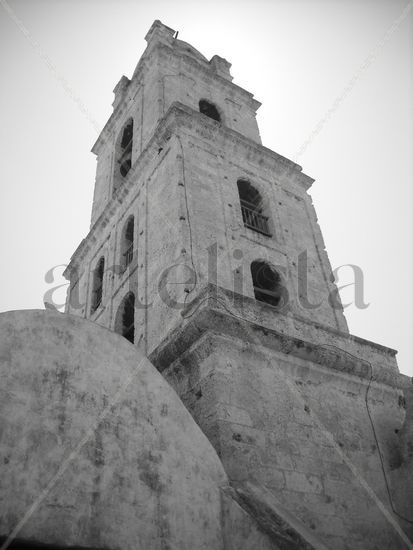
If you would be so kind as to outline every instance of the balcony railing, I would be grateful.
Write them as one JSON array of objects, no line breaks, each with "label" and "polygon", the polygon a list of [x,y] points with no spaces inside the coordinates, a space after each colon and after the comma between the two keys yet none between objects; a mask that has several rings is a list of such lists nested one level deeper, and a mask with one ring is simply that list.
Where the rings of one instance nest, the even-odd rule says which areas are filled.
[{"label": "balcony railing", "polygon": [[256,300],[264,302],[274,306],[280,306],[281,296],[280,292],[273,291],[255,286],[254,287],[254,293]]},{"label": "balcony railing", "polygon": [[268,217],[263,215],[257,211],[256,206],[246,201],[241,200],[241,208],[244,225],[249,228],[255,231],[267,236],[271,236],[268,225]]},{"label": "balcony railing", "polygon": [[118,161],[120,165],[120,172],[123,177],[125,177],[129,171],[131,167],[132,161],[132,138],[125,147],[122,152],[120,156]]},{"label": "balcony railing", "polygon": [[133,257],[133,243],[132,243],[123,255],[124,259],[124,261],[123,265],[125,270],[132,261]]}]

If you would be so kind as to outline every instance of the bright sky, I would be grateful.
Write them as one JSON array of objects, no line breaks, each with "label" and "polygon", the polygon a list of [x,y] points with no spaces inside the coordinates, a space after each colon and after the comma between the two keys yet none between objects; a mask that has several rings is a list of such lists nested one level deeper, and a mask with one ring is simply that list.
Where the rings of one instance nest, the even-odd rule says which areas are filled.
[{"label": "bright sky", "polygon": [[[352,333],[399,350],[399,370],[413,376],[413,216],[413,10],[413,3],[406,0],[222,0],[218,1],[170,0],[117,1],[113,0],[0,0],[0,68],[3,81],[0,89],[2,173],[0,213],[0,243],[3,265],[0,275],[0,310],[42,308],[45,291],[63,283],[61,267],[46,282],[45,275],[54,265],[67,264],[73,251],[88,232],[96,162],[90,149],[111,112],[112,90],[123,73],[130,78],[146,44],[143,38],[155,18],[179,31],[179,38],[190,43],[209,58],[216,53],[231,62],[234,82],[250,91],[263,103],[258,119],[264,145],[296,161],[316,180],[311,190],[332,267],[355,263],[364,273],[364,300],[371,305],[363,310],[354,306],[354,286],[342,291],[343,302],[353,302],[345,311]],[[351,268],[339,269],[339,286],[353,281]],[[66,288],[54,294],[53,299],[63,302]]]}]

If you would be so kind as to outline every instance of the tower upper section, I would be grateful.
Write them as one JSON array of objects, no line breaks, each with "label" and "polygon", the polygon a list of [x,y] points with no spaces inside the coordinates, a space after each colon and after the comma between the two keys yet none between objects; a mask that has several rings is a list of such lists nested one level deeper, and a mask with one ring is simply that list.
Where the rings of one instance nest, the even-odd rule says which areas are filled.
[{"label": "tower upper section", "polygon": [[[93,148],[98,161],[90,232],[72,256],[67,272],[71,279],[67,311],[84,316],[121,333],[149,353],[166,337],[185,322],[181,311],[204,296],[205,288],[213,286],[250,299],[253,308],[261,308],[250,318],[267,325],[289,323],[289,330],[296,331],[296,323],[303,321],[306,326],[326,326],[331,330],[349,333],[314,208],[307,192],[313,181],[298,165],[261,145],[255,113],[260,105],[250,93],[233,84],[228,62],[216,55],[209,61],[190,45],[177,39],[173,30],[155,20],[146,37],[148,44],[130,80],[123,76],[115,88],[114,110]],[[239,315],[247,315],[245,308]]]},{"label": "tower upper section", "polygon": [[124,177],[146,147],[159,122],[165,115],[172,104],[178,102],[193,110],[203,112],[224,126],[260,144],[261,140],[256,119],[256,112],[261,104],[248,92],[232,82],[229,62],[216,55],[209,61],[193,47],[185,42],[177,39],[175,31],[157,20],[152,25],[146,36],[147,46],[130,80],[123,75],[114,90],[113,112],[92,149],[97,156],[97,168],[95,190],[91,221],[93,225],[109,200],[121,184]]}]

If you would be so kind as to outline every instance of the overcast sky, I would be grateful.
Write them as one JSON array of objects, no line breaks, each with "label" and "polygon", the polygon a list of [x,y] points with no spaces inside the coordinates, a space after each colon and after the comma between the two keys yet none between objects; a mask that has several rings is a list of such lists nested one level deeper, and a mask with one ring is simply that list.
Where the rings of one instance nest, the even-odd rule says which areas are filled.
[{"label": "overcast sky", "polygon": [[[359,266],[364,274],[364,301],[370,305],[362,310],[354,305],[354,286],[342,291],[342,300],[352,304],[345,310],[351,333],[399,350],[399,370],[413,376],[413,220],[413,8],[406,0],[290,0],[152,1],[76,0],[0,0],[1,123],[0,128],[1,167],[0,241],[2,262],[0,277],[0,310],[42,308],[45,291],[62,283],[62,268],[54,270],[54,279],[44,277],[52,267],[67,263],[74,250],[88,232],[96,163],[90,149],[112,110],[113,88],[123,73],[130,78],[146,44],[143,38],[155,18],[179,31],[179,38],[190,43],[208,58],[217,53],[231,62],[234,82],[252,92],[261,103],[258,120],[264,145],[302,164],[304,172],[316,179],[311,192],[333,269],[350,263]],[[354,281],[350,267],[339,270],[339,287]],[[55,301],[64,301],[65,287],[54,294]]]}]

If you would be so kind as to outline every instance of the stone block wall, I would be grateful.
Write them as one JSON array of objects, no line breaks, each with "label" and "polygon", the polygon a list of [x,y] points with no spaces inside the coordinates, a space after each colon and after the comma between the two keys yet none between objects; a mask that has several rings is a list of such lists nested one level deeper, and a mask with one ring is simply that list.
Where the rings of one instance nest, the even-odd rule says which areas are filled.
[{"label": "stone block wall", "polygon": [[232,78],[221,69],[227,66],[225,60],[215,56],[210,62],[194,48],[185,42],[173,38],[174,31],[161,24],[156,24],[147,35],[148,45],[140,60],[130,81],[123,76],[115,89],[114,111],[106,124],[92,150],[97,156],[97,168],[91,222],[91,227],[95,223],[110,199],[114,189],[114,174],[116,170],[116,143],[127,120],[132,118],[134,123],[132,162],[137,160],[153,136],[159,122],[174,102],[178,101],[198,111],[200,98],[215,103],[222,117],[222,124],[242,134],[258,143],[261,143],[256,117],[256,111],[260,105],[250,93],[231,82]]},{"label": "stone block wall", "polygon": [[[396,497],[401,488],[392,483],[392,470],[398,465],[400,449],[396,432],[402,426],[405,416],[402,388],[406,383],[405,378],[395,372],[389,380],[375,365],[375,381],[371,382],[367,371],[354,365],[340,366],[328,363],[328,354],[317,363],[287,347],[288,335],[282,344],[285,351],[270,348],[271,333],[265,336],[228,316],[208,318],[206,312],[204,320],[192,320],[200,335],[179,358],[169,364],[158,356],[154,361],[174,388],[217,450],[231,482],[243,486],[249,482],[264,486],[294,515],[329,548],[366,550],[410,547],[405,531],[409,527],[392,514],[379,452],[382,456],[387,479]],[[369,415],[372,419],[377,438],[376,442]],[[175,353],[180,349],[175,344]]]}]

